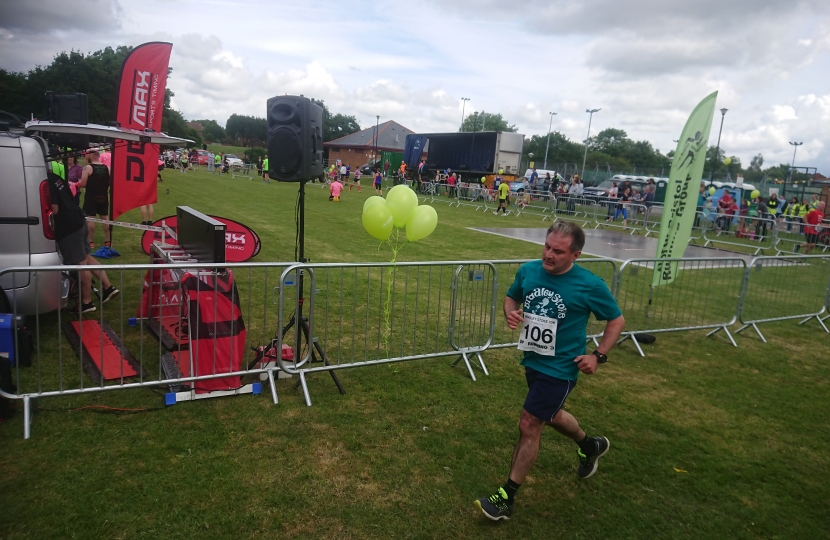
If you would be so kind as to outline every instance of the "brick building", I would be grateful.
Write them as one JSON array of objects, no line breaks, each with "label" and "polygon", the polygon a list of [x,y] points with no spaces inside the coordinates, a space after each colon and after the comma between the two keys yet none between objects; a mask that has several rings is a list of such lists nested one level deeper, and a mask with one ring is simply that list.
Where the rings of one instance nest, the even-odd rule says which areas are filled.
[{"label": "brick building", "polygon": [[376,126],[324,143],[324,147],[328,152],[328,162],[330,163],[340,160],[346,164],[351,165],[353,169],[371,161],[375,151],[379,154],[384,151],[393,152],[403,152],[406,136],[415,132],[391,120],[377,126],[378,136],[375,135]]}]

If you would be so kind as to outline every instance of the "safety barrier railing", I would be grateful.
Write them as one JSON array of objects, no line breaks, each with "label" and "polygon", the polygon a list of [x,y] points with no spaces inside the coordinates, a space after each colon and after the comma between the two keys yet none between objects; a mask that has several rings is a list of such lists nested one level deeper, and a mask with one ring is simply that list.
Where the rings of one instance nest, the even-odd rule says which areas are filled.
[{"label": "safety barrier railing", "polygon": [[[646,231],[645,218],[649,209],[644,205],[627,203],[618,203],[610,207],[614,210],[610,216],[603,220],[603,216],[599,214],[600,206],[596,207],[594,220],[596,228],[604,227],[619,228],[632,234]],[[622,217],[622,221],[617,221],[618,217]],[[636,216],[640,216],[639,221]]]},{"label": "safety barrier railing", "polygon": [[[804,228],[808,226],[800,220],[796,221],[779,217],[778,220],[776,251],[776,255],[799,253],[803,254],[802,244],[807,243],[807,239]],[[822,227],[818,227],[819,233],[815,246],[811,248],[811,253],[818,254],[830,253],[830,223],[826,219]]]},{"label": "safety barrier railing", "polygon": [[723,245],[739,247],[753,251],[754,256],[767,251],[774,252],[777,241],[777,221],[769,218],[743,216],[733,217],[726,215],[718,215],[715,220],[715,228],[704,228],[704,247]]},{"label": "safety barrier railing", "polygon": [[286,268],[281,277],[278,310],[281,320],[291,320],[285,310],[299,311],[303,298],[307,299],[307,317],[294,325],[293,335],[275,337],[278,351],[286,343],[306,352],[290,361],[277,357],[279,367],[287,373],[298,375],[307,405],[312,405],[306,377],[312,373],[366,366],[457,355],[464,361],[471,379],[476,381],[471,360],[474,356],[483,372],[488,373],[480,355],[491,344],[495,327],[495,316],[497,278],[495,265],[487,261],[448,261],[444,262],[408,263],[299,264]]},{"label": "safety barrier railing", "polygon": [[449,195],[455,197],[455,204],[457,207],[466,206],[471,206],[478,210],[482,209],[486,204],[489,198],[489,192],[486,187],[476,184],[461,183],[454,186],[448,186]]},{"label": "safety barrier railing", "polygon": [[[747,262],[740,258],[698,258],[678,259],[629,259],[620,267],[615,295],[626,321],[622,342],[631,338],[641,356],[645,356],[636,334],[712,329],[706,336],[710,336],[722,330],[733,344],[737,346],[727,328],[737,322],[739,302]],[[657,264],[677,263],[679,267],[674,280],[669,284],[657,286],[653,285]]]},{"label": "safety barrier railing", "polygon": [[[81,316],[77,307],[52,311],[55,303],[29,304],[23,292],[60,295],[68,275],[91,269],[87,266],[53,266],[0,269],[0,282],[17,293],[10,296],[14,321],[24,312],[33,338],[31,368],[22,355],[11,361],[15,392],[0,391],[2,396],[24,401],[24,437],[30,434],[32,399],[151,387],[169,387],[166,399],[175,401],[262,391],[260,380],[269,380],[273,401],[277,403],[276,377],[297,373],[307,404],[311,403],[306,376],[327,370],[342,391],[335,371],[346,368],[443,357],[457,357],[453,365],[463,362],[473,381],[476,368],[488,373],[481,354],[490,349],[516,346],[518,334],[507,327],[501,314],[504,298],[523,260],[400,263],[310,264],[268,263],[101,265],[120,294],[107,302],[93,294],[94,311]],[[609,259],[581,259],[578,263],[603,279],[616,297],[627,321],[622,340],[631,339],[642,356],[637,334],[709,329],[709,336],[722,330],[736,347],[728,328],[737,321],[759,332],[760,323],[790,319],[817,320],[824,330],[830,301],[830,254],[793,257],[756,257],[749,266],[742,258],[634,259],[620,265]],[[654,268],[668,261],[680,264],[675,280],[667,285],[653,286]],[[590,319],[587,336],[595,341],[601,337],[604,323]],[[25,350],[26,333],[14,332],[15,352]],[[223,295],[224,307],[212,299]]]},{"label": "safety barrier railing", "polygon": [[559,197],[554,205],[554,214],[558,220],[572,221],[582,223],[582,227],[586,227],[590,224],[594,224],[597,210],[597,205],[584,197],[567,194],[563,197]]},{"label": "safety barrier railing", "polygon": [[[515,280],[516,273],[522,265],[533,259],[526,260],[497,260],[492,262],[497,269],[499,278],[499,289],[496,297],[498,314],[502,313],[502,304],[508,290]],[[584,258],[577,261],[578,265],[589,270],[604,281],[613,293],[618,264],[616,260],[597,258]],[[518,346],[518,330],[512,330],[508,328],[502,316],[496,327],[493,343],[489,348],[505,348]],[[587,338],[597,344],[597,339],[601,337],[604,329],[604,322],[597,321],[592,315],[589,320],[587,331]]]},{"label": "safety barrier railing", "polygon": [[[25,318],[32,340],[32,357],[15,360],[12,371],[16,392],[5,397],[24,400],[24,410],[28,411],[30,399],[41,397],[67,396],[145,387],[169,387],[166,403],[204,398],[209,388],[211,396],[259,392],[261,383],[241,384],[240,376],[267,374],[267,366],[255,363],[250,353],[252,346],[269,342],[279,324],[272,300],[271,287],[288,263],[228,263],[221,265],[181,264],[132,264],[128,265],[15,267],[0,270],[0,280],[10,284],[12,318],[22,324]],[[106,301],[102,298],[106,291],[98,280],[90,298],[95,310],[83,314],[79,306],[84,298],[77,272],[88,270],[105,271],[109,283],[121,292]],[[71,308],[49,311],[28,301],[52,290],[73,290],[81,298]],[[28,337],[21,331],[15,331],[15,351],[25,351]],[[24,414],[24,436],[29,436],[30,416]]]},{"label": "safety barrier railing", "polygon": [[446,183],[434,182],[422,182],[419,198],[421,202],[432,204],[436,202],[446,203],[452,205],[456,203],[455,199],[448,196],[448,186]]},{"label": "safety barrier railing", "polygon": [[815,318],[826,333],[828,329],[821,318],[828,310],[828,299],[830,295],[830,255],[800,255],[802,256],[774,257],[755,257],[747,267],[739,313],[739,320],[742,326],[734,333],[739,333],[748,328],[753,328],[763,343],[767,341],[757,325],[763,323],[795,319],[804,319],[798,324],[804,324]]},{"label": "safety barrier railing", "polygon": [[542,221],[552,219],[554,213],[553,208],[555,204],[555,196],[548,191],[534,190],[526,190],[522,192],[515,194],[515,213],[516,217],[527,214],[542,217]]}]

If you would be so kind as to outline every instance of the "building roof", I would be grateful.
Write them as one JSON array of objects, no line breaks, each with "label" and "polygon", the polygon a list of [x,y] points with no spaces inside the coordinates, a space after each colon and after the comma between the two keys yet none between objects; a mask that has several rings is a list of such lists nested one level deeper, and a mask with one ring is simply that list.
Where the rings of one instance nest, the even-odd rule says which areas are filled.
[{"label": "building roof", "polygon": [[376,125],[352,134],[330,141],[324,143],[325,147],[376,147],[380,150],[395,151],[404,151],[406,136],[415,132],[391,120],[377,126],[379,134],[376,145],[375,138]]}]

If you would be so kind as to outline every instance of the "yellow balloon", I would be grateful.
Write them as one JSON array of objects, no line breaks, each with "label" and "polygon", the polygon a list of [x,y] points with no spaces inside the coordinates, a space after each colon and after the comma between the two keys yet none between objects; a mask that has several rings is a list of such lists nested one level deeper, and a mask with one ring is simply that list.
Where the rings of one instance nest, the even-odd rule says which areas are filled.
[{"label": "yellow balloon", "polygon": [[394,226],[400,228],[404,227],[417,206],[418,206],[418,199],[417,195],[412,189],[405,185],[401,184],[396,186],[389,190],[386,197],[386,203],[394,219]]},{"label": "yellow balloon", "polygon": [[725,157],[723,161],[724,165],[729,166],[731,163],[732,162],[731,157]]},{"label": "yellow balloon", "polygon": [[362,215],[362,222],[365,229],[369,234],[380,241],[384,241],[388,239],[394,229],[392,213],[385,203],[378,203],[372,204],[365,208]]},{"label": "yellow balloon", "polygon": [[754,199],[759,197],[760,195],[760,194],[759,190],[753,190],[750,195],[751,198]]},{"label": "yellow balloon", "polygon": [[416,208],[409,219],[406,224],[406,236],[408,241],[412,242],[420,240],[427,237],[435,230],[438,220],[437,212],[432,206],[426,205],[421,205]]},{"label": "yellow balloon", "polygon": [[385,204],[385,199],[382,197],[376,195],[370,197],[364,202],[363,209],[364,210],[369,206],[375,204],[379,202],[384,202]]},{"label": "yellow balloon", "polygon": [[710,195],[714,195],[716,191],[716,188],[714,187],[710,187],[709,189],[709,193]]}]

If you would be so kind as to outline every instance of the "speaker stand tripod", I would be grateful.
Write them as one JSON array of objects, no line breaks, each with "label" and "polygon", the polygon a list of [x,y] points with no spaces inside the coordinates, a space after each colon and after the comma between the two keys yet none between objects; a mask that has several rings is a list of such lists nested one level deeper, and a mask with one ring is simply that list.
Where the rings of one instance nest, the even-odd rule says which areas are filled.
[{"label": "speaker stand tripod", "polygon": [[[325,366],[331,366],[320,344],[312,337],[307,318],[303,316],[303,299],[301,295],[296,310],[286,325],[281,331],[283,339],[288,331],[298,324],[300,331],[300,336],[295,345],[295,359],[301,350],[301,342],[303,335],[310,350],[310,363],[315,362],[317,355]],[[303,263],[308,262],[304,255],[305,188],[306,180],[300,182],[299,193],[298,262]],[[312,406],[305,378],[305,371],[300,371],[298,380],[294,387],[295,389],[301,386],[307,406]],[[341,395],[346,393],[333,369],[328,371]],[[303,272],[299,270],[297,278],[297,285],[300,296],[303,291]]]}]

